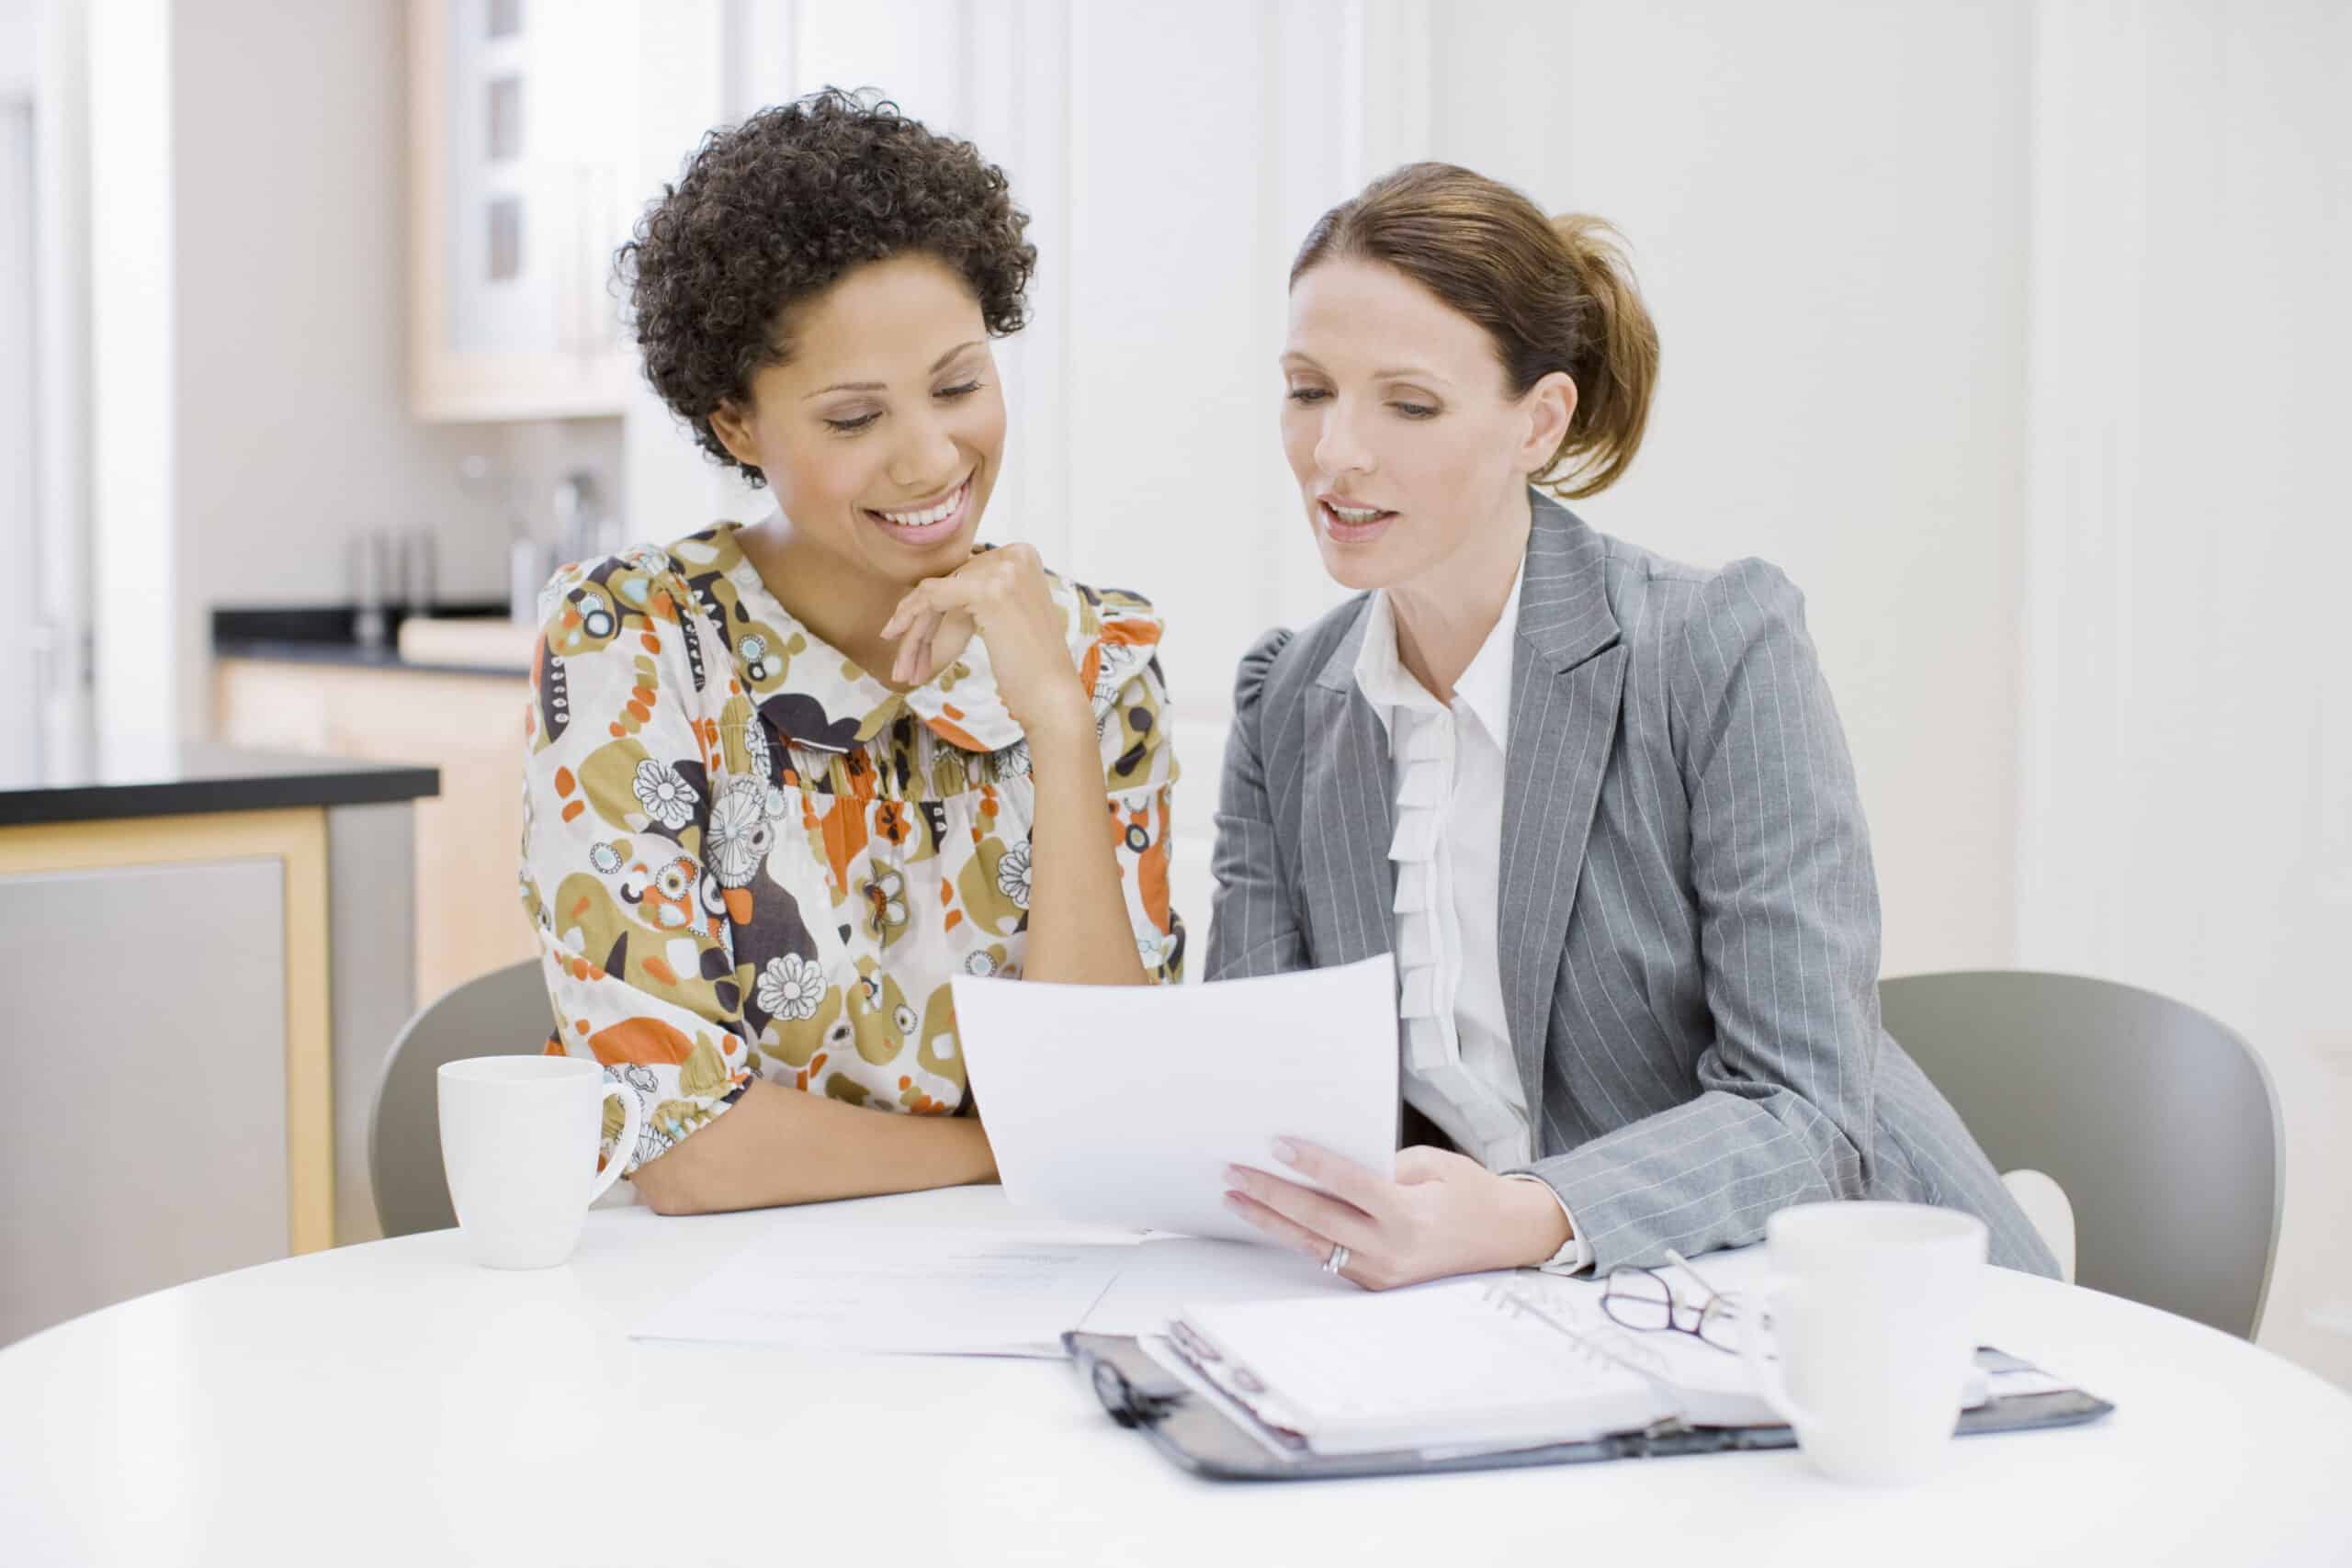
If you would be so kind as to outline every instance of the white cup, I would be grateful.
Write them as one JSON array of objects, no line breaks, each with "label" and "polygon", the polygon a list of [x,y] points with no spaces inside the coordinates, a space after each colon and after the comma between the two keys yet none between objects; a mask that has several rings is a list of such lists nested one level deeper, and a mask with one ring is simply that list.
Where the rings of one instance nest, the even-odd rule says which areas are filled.
[{"label": "white cup", "polygon": [[[616,1181],[639,1136],[641,1112],[636,1093],[606,1078],[601,1064],[590,1059],[543,1055],[498,1055],[451,1061],[437,1069],[438,1115],[445,1175],[459,1224],[477,1262],[497,1269],[539,1269],[561,1264],[576,1248],[589,1205]],[[596,1170],[605,1099],[620,1098],[625,1119],[615,1156],[600,1175]]]},{"label": "white cup", "polygon": [[1972,1215],[1947,1209],[1895,1202],[1839,1201],[1794,1206],[1771,1215],[1766,1224],[1771,1275],[1750,1293],[1750,1303],[1769,1311],[1777,1359],[1770,1357],[1756,1310],[1741,1314],[1741,1349],[1766,1400],[1794,1428],[1804,1456],[1817,1472],[1839,1481],[1884,1484],[1915,1480],[1934,1470],[1955,1431],[1973,1357],[1987,1247],[1987,1227]]}]

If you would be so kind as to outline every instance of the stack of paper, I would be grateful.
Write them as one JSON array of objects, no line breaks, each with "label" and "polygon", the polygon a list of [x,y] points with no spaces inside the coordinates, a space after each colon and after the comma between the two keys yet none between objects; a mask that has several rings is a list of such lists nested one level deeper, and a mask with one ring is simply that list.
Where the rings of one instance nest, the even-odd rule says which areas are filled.
[{"label": "stack of paper", "polygon": [[1302,1255],[1229,1242],[1175,1237],[1115,1242],[1046,1232],[1015,1234],[921,1228],[816,1230],[780,1225],[654,1312],[632,1331],[639,1338],[910,1353],[1059,1357],[1066,1330],[1131,1336],[1159,1333],[1185,1303],[1362,1293],[1357,1286],[1325,1273]]},{"label": "stack of paper", "polygon": [[1441,1446],[1512,1447],[1584,1439],[1644,1427],[1675,1412],[1671,1395],[1659,1382],[1539,1317],[1510,1309],[1494,1277],[1472,1278],[1346,1301],[1252,1303],[1186,1308],[1170,1338],[1193,1368],[1257,1422],[1323,1453],[1356,1453]]},{"label": "stack of paper", "polygon": [[937,1229],[820,1230],[780,1226],[658,1310],[634,1330],[635,1337],[904,1352],[1058,1357],[1060,1333],[1081,1321],[1125,1266],[1135,1244],[1069,1241],[1039,1236]]},{"label": "stack of paper", "polygon": [[1159,1331],[1183,1303],[1359,1292],[1300,1254],[1265,1246],[1266,1237],[1222,1207],[1227,1164],[1272,1167],[1277,1138],[1308,1139],[1384,1174],[1392,1173],[1398,1100],[1393,961],[1385,954],[1354,965],[1210,986],[1114,988],[961,977],[954,981],[958,1038],[1006,1190],[1015,1207],[1122,1230],[1190,1233],[1159,1240],[1103,1241],[1100,1229],[1015,1235],[942,1229],[862,1231],[782,1225],[649,1317],[638,1337],[936,1353],[1059,1355],[1058,1336],[1069,1329],[1132,1335]]}]

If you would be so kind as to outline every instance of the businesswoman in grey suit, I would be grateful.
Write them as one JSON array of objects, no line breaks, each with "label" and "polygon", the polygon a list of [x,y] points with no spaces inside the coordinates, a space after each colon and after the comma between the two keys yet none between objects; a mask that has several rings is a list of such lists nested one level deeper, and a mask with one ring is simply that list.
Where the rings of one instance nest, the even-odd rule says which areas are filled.
[{"label": "businesswoman in grey suit", "polygon": [[1993,1261],[2054,1276],[2056,1264],[1951,1108],[1882,1028],[1876,993],[1881,932],[1873,870],[1852,769],[1792,585],[1760,560],[1693,570],[1593,531],[1554,498],[1592,495],[1621,476],[1640,445],[1659,355],[1655,329],[1605,227],[1579,216],[1550,220],[1517,192],[1461,168],[1423,163],[1385,176],[1315,224],[1292,267],[1283,437],[1308,522],[1330,575],[1358,594],[1301,633],[1273,633],[1242,660],[1218,809],[1210,980],[1396,955],[1408,1135],[1392,1179],[1307,1145],[1283,1145],[1264,1168],[1229,1168],[1227,1205],[1272,1236],[1373,1288],[1510,1265],[1599,1271],[1754,1240],[1773,1211],[1812,1200],[1885,1198],[1962,1208],[1988,1222]]}]

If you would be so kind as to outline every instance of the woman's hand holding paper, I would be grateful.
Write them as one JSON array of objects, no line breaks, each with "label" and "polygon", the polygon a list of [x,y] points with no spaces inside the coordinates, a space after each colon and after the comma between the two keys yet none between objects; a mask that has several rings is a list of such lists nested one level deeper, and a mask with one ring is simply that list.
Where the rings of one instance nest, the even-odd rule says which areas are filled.
[{"label": "woman's hand holding paper", "polygon": [[1498,1176],[1466,1156],[1431,1147],[1411,1146],[1397,1153],[1393,1181],[1343,1156],[1301,1140],[1287,1140],[1275,1145],[1275,1156],[1325,1190],[1245,1166],[1227,1167],[1226,1206],[1276,1242],[1324,1260],[1340,1245],[1349,1252],[1341,1275],[1369,1289],[1386,1289],[1453,1275],[1539,1264],[1554,1256],[1570,1236],[1566,1213],[1545,1185]]}]

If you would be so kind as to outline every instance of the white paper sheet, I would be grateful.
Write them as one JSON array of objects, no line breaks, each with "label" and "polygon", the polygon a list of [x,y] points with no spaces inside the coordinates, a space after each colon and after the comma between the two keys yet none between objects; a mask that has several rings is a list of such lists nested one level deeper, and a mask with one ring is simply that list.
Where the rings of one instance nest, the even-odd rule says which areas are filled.
[{"label": "white paper sheet", "polygon": [[632,1337],[910,1353],[1060,1357],[1060,1334],[1081,1322],[1136,1251],[1135,1243],[1066,1240],[1056,1236],[905,1227],[871,1230],[783,1229],[754,1241],[707,1278],[658,1308],[632,1331]]},{"label": "white paper sheet", "polygon": [[1470,1276],[1351,1300],[1256,1302],[1186,1307],[1182,1322],[1218,1349],[1240,1387],[1259,1391],[1251,1402],[1265,1419],[1302,1434],[1318,1452],[1344,1453],[1435,1444],[1506,1445],[1577,1439],[1644,1427],[1671,1409],[1665,1392],[1650,1378],[1541,1319],[1501,1305],[1496,1292],[1510,1276]]},{"label": "white paper sheet", "polygon": [[1117,1279],[1076,1326],[1091,1333],[1140,1337],[1163,1333],[1170,1319],[1196,1305],[1330,1295],[1354,1296],[1363,1292],[1354,1282],[1321,1271],[1317,1262],[1300,1253],[1227,1240],[1184,1236],[1154,1239],[1132,1248]]},{"label": "white paper sheet", "polygon": [[953,980],[959,1044],[1008,1197],[1064,1218],[1261,1242],[1263,1235],[1222,1207],[1223,1167],[1237,1162],[1279,1171],[1271,1148],[1277,1137],[1306,1137],[1385,1174],[1392,1172],[1399,1101],[1394,967],[1389,954],[1343,966],[1208,985],[1127,987],[1084,987],[961,976]]}]

